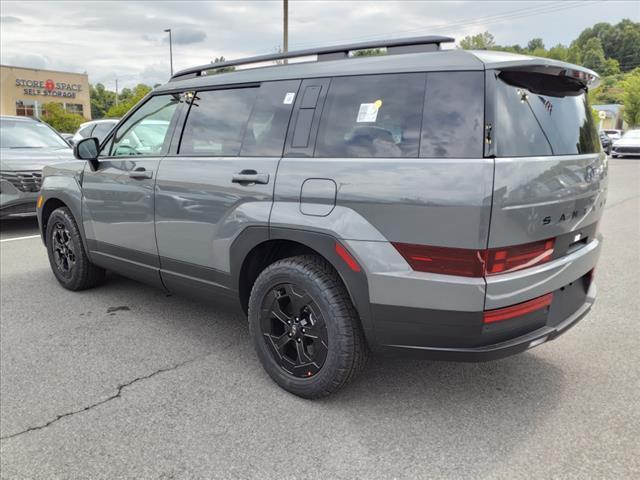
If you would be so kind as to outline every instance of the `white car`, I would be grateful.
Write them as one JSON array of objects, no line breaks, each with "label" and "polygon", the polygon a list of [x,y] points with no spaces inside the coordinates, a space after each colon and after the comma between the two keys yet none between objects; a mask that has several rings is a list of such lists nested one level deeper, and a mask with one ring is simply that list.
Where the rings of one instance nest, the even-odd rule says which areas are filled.
[{"label": "white car", "polygon": [[101,119],[82,123],[70,141],[72,145],[85,138],[96,137],[101,142],[107,135],[114,126],[118,123],[119,119]]},{"label": "white car", "polygon": [[612,157],[633,156],[640,156],[640,129],[636,129],[630,130],[623,134],[621,138],[613,143],[611,155]]},{"label": "white car", "polygon": [[616,129],[604,129],[602,130],[613,142],[620,139],[622,136],[622,130]]}]

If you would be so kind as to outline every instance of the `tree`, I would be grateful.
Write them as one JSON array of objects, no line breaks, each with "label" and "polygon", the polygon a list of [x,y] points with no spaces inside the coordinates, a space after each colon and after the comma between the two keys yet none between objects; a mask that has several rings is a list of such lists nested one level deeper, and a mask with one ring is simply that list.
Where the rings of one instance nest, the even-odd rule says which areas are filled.
[{"label": "tree", "polygon": [[640,27],[632,25],[627,25],[622,32],[622,37],[620,47],[619,56],[615,57],[619,61],[621,70],[624,71],[630,71],[639,65],[640,65]]},{"label": "tree", "polygon": [[66,112],[62,104],[58,103],[48,103],[44,105],[44,113],[41,118],[43,120],[59,132],[68,133],[74,133],[85,120],[85,118],[78,114]]},{"label": "tree", "polygon": [[596,37],[591,37],[584,46],[582,57],[582,65],[599,73],[602,72],[605,65],[605,60],[604,51],[600,39]]},{"label": "tree", "polygon": [[115,102],[115,92],[106,90],[104,84],[98,83],[94,85],[90,85],[90,92],[91,114],[93,119],[98,119],[103,117],[109,109]]},{"label": "tree", "polygon": [[557,44],[557,45],[548,50],[547,57],[557,60],[563,61],[567,61],[568,55],[568,48],[561,44]]},{"label": "tree", "polygon": [[383,55],[386,53],[384,49],[379,48],[376,48],[372,49],[356,50],[353,54],[354,57],[367,56],[376,56]]},{"label": "tree", "polygon": [[567,51],[567,56],[566,61],[570,63],[577,64],[582,64],[582,54],[580,46],[577,41],[573,41],[570,45],[569,49]]},{"label": "tree", "polygon": [[527,45],[527,50],[531,51],[532,52],[537,49],[541,49],[543,50],[545,49],[543,41],[541,38],[535,38],[531,40],[530,40]]},{"label": "tree", "polygon": [[144,84],[139,84],[132,90],[130,89],[123,89],[123,93],[127,90],[126,97],[121,97],[127,100],[122,101],[117,105],[110,107],[105,116],[109,118],[118,118],[123,116],[146,95],[151,91],[151,87]]},{"label": "tree", "polygon": [[636,67],[635,69],[626,75],[625,80],[621,81],[623,89],[622,99],[624,106],[624,117],[626,122],[632,127],[640,126],[640,67]]},{"label": "tree", "polygon": [[495,41],[494,36],[487,31],[473,36],[467,36],[462,40],[460,42],[460,48],[467,50],[483,50],[490,49],[495,46]]},{"label": "tree", "polygon": [[[214,74],[218,74],[230,72],[235,71],[236,68],[233,66],[229,66],[227,67],[223,67],[216,69],[211,72]],[[219,57],[215,57],[212,63],[215,66],[216,63],[222,63],[226,61],[226,60],[223,55]]]}]

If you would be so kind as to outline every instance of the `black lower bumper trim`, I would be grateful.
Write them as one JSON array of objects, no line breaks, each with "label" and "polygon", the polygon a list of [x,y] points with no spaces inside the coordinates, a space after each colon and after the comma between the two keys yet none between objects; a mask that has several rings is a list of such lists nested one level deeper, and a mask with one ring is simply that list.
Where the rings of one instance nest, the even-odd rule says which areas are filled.
[{"label": "black lower bumper trim", "polygon": [[556,338],[578,323],[590,310],[595,300],[596,292],[595,284],[591,284],[586,300],[575,312],[553,327],[545,326],[523,335],[501,342],[489,345],[468,348],[428,347],[405,345],[383,345],[382,352],[415,356],[438,360],[461,361],[475,362],[495,360],[517,354]]}]

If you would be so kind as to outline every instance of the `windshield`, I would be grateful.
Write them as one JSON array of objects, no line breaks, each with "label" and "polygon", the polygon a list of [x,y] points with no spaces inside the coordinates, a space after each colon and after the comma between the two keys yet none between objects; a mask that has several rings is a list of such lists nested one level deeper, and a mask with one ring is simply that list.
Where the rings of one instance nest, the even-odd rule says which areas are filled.
[{"label": "windshield", "polygon": [[631,131],[627,131],[622,137],[622,138],[627,139],[640,139],[640,130],[629,130]]},{"label": "windshield", "polygon": [[46,124],[34,122],[8,119],[2,119],[0,122],[0,148],[45,148],[49,147],[60,148],[69,148],[68,144],[60,137]]}]

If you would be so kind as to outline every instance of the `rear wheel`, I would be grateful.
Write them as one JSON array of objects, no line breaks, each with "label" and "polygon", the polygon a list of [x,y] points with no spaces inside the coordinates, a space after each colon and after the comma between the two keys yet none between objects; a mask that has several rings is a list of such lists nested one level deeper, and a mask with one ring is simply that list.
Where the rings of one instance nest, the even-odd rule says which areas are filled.
[{"label": "rear wheel", "polygon": [[279,386],[296,395],[306,398],[319,398],[335,392],[354,378],[365,367],[368,351],[358,317],[344,286],[334,269],[323,259],[309,254],[277,261],[262,272],[254,284],[249,301],[249,322],[254,347],[266,371]]},{"label": "rear wheel", "polygon": [[95,286],[103,280],[105,275],[105,270],[92,264],[86,255],[78,227],[73,216],[67,207],[62,207],[53,211],[48,220],[46,232],[46,242],[49,261],[53,272],[56,278],[63,287],[72,290],[81,290]]}]

